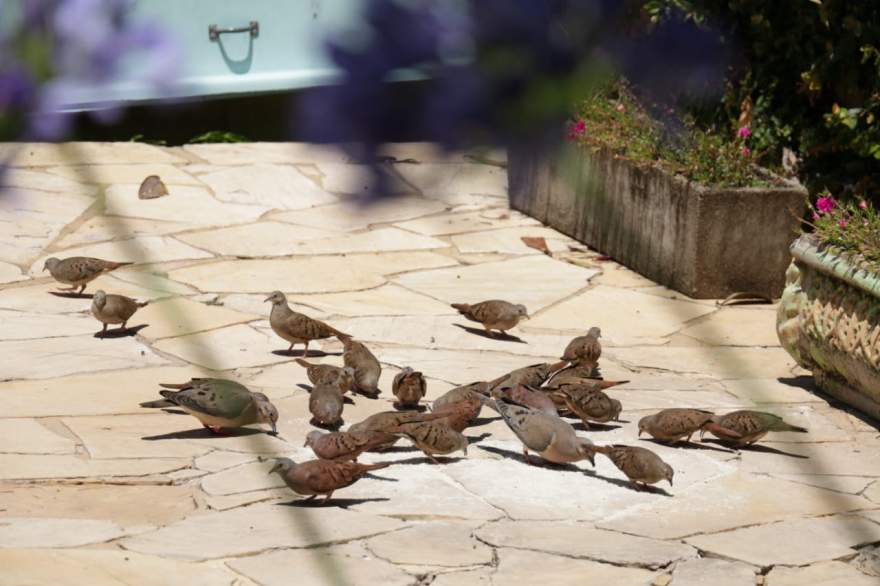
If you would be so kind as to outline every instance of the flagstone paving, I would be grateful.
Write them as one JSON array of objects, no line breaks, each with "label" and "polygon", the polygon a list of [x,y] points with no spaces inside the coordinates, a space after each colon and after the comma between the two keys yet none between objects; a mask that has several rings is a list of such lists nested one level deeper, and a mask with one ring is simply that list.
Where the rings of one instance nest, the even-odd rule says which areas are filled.
[{"label": "flagstone paving", "polygon": [[[0,208],[0,522],[0,586],[30,584],[223,584],[244,586],[381,583],[408,586],[615,584],[697,585],[869,584],[877,581],[874,544],[880,541],[880,435],[875,427],[826,400],[777,343],[773,305],[721,307],[712,300],[692,300],[658,285],[507,207],[504,159],[494,153],[486,165],[421,144],[391,145],[387,154],[408,161],[383,168],[396,198],[365,207],[354,199],[366,186],[365,168],[338,151],[301,144],[192,145],[173,149],[142,144],[77,143],[66,145],[0,145],[0,159],[15,151]],[[569,338],[595,324],[603,328],[603,376],[630,382],[611,391],[623,403],[622,421],[583,433],[596,442],[647,445],[675,468],[675,486],[649,492],[633,491],[607,459],[558,468],[528,466],[515,436],[489,412],[467,431],[471,447],[435,466],[409,447],[361,458],[394,464],[338,492],[326,508],[306,505],[268,472],[274,456],[311,457],[301,440],[310,429],[306,376],[268,326],[267,292],[284,290],[293,306],[365,341],[383,364],[379,400],[357,397],[343,412],[346,425],[391,406],[390,379],[406,365],[424,372],[430,400],[458,384],[494,378],[514,368],[558,359]],[[181,382],[193,376],[228,376],[270,396],[280,412],[278,438],[254,430],[214,437],[189,417],[137,406],[156,397],[159,382]],[[637,436],[640,416],[675,405],[724,411],[759,406],[811,431],[771,434],[756,449],[735,451],[709,441],[689,448],[657,445]],[[90,283],[85,296],[60,296],[42,267],[45,258],[81,254],[136,262]],[[487,337],[448,305],[500,297],[527,305],[531,316],[506,339]],[[90,293],[100,288],[152,302],[132,318],[132,336],[95,338],[100,326],[89,314]],[[154,200],[138,200],[137,184],[147,174],[160,174],[171,194]],[[316,361],[341,364],[341,343],[333,339],[312,343]],[[526,245],[522,237],[544,237],[548,254]]]}]

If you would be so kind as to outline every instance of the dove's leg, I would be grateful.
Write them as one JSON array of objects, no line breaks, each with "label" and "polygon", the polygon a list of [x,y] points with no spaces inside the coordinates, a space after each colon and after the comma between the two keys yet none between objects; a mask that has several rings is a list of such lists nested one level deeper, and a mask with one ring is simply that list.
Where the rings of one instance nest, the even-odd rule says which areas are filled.
[{"label": "dove's leg", "polygon": [[81,294],[83,293],[86,287],[86,284],[83,284],[80,288],[80,289],[78,293]]},{"label": "dove's leg", "polygon": [[331,491],[331,492],[327,494],[323,500],[322,499],[321,504],[326,504],[330,499],[332,497],[333,491]]},{"label": "dove's leg", "polygon": [[442,463],[433,456],[433,455],[426,452],[427,457],[435,464],[440,464]]},{"label": "dove's leg", "polygon": [[292,352],[294,345],[294,344],[292,341],[289,346],[288,351],[289,353]]},{"label": "dove's leg", "polygon": [[531,465],[535,465],[533,461],[531,459],[529,455],[527,447],[523,447],[523,454],[525,459],[527,463]]},{"label": "dove's leg", "polygon": [[120,331],[124,331],[126,330],[127,320],[123,322],[120,327]]},{"label": "dove's leg", "polygon": [[102,339],[105,335],[107,331],[107,324],[105,323],[104,322],[101,334]]},{"label": "dove's leg", "polygon": [[305,502],[313,501],[317,496],[316,494],[314,495],[312,495],[305,499]]},{"label": "dove's leg", "polygon": [[638,482],[634,480],[630,480],[630,483],[633,488],[637,491],[642,491],[642,487],[641,486]]},{"label": "dove's leg", "polygon": [[305,347],[303,353],[303,357],[306,358],[308,357],[308,351],[309,341],[306,341],[305,343]]}]

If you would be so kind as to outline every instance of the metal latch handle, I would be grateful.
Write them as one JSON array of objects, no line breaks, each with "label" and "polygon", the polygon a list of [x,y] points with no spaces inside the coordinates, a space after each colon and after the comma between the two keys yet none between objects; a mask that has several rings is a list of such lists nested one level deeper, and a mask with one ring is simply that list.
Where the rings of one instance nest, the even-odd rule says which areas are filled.
[{"label": "metal latch handle", "polygon": [[209,39],[212,41],[219,41],[219,34],[234,33],[249,32],[252,39],[259,35],[259,21],[250,21],[249,26],[226,28],[219,28],[218,25],[214,24],[209,25]]}]

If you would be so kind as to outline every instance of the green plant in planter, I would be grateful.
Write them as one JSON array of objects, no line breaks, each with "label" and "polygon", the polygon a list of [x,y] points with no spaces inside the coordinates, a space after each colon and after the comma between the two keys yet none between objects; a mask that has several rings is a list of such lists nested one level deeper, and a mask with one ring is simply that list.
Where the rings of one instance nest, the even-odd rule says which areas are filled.
[{"label": "green plant in planter", "polygon": [[833,198],[827,190],[820,194],[815,204],[811,204],[812,220],[809,224],[814,228],[815,237],[824,244],[843,251],[857,254],[874,267],[880,270],[880,214],[871,203],[863,199],[853,202],[842,203]]},{"label": "green plant in planter", "polygon": [[600,89],[586,98],[577,109],[577,120],[569,126],[568,140],[589,147],[608,150],[635,163],[656,165],[673,174],[679,174],[690,180],[719,187],[760,187],[774,184],[777,180],[760,170],[755,164],[755,155],[749,145],[753,130],[747,127],[740,128],[732,138],[698,127],[692,117],[677,118],[672,108],[654,108],[670,121],[664,124],[654,118],[637,98],[625,82],[618,82]]}]

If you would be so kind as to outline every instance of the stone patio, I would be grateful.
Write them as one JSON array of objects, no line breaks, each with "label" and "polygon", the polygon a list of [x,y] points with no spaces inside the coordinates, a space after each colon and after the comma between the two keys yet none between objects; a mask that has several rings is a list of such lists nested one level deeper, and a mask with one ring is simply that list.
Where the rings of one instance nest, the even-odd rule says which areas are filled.
[{"label": "stone patio", "polygon": [[[388,152],[420,163],[390,165],[391,185],[401,198],[362,209],[349,200],[364,188],[363,168],[332,150],[297,144],[205,145],[165,148],[135,143],[22,146],[6,181],[14,188],[0,203],[0,394],[0,585],[197,584],[213,585],[366,584],[457,586],[475,584],[720,585],[877,584],[880,568],[880,437],[876,428],[813,393],[810,379],[779,346],[774,333],[775,306],[726,306],[683,298],[507,208],[505,168],[458,156],[442,157],[427,145],[397,145]],[[425,464],[420,453],[408,449],[364,456],[362,460],[400,462],[336,493],[331,507],[300,506],[299,498],[266,473],[275,454],[310,459],[301,442],[309,429],[305,371],[278,351],[287,347],[269,328],[265,292],[282,289],[295,307],[367,342],[383,363],[380,400],[360,398],[344,409],[346,425],[391,406],[390,379],[406,365],[427,375],[429,400],[451,387],[559,356],[569,338],[596,324],[604,331],[603,376],[633,381],[610,392],[624,405],[622,423],[584,434],[598,443],[621,442],[649,446],[676,468],[676,485],[665,494],[632,491],[606,458],[565,470],[525,465],[515,436],[490,413],[466,432],[473,442],[468,456],[442,466]],[[207,375],[234,378],[270,396],[280,411],[279,439],[259,433],[214,438],[192,418],[137,407],[157,396],[158,384]],[[638,418],[663,407],[690,406],[722,411],[757,406],[811,429],[809,434],[771,434],[759,447],[737,453],[713,443],[676,449],[636,439]],[[147,325],[131,338],[95,339],[99,324],[87,313],[91,300],[54,296],[56,284],[41,271],[45,257],[83,254],[138,263],[90,283],[87,293],[99,288],[153,302],[128,324]],[[533,317],[514,331],[524,343],[474,336],[448,304],[496,297],[526,304]],[[136,186],[154,172],[168,183],[169,197],[139,201]],[[338,341],[312,343],[332,363],[342,363]],[[522,236],[545,237],[551,256],[523,245]]]}]

